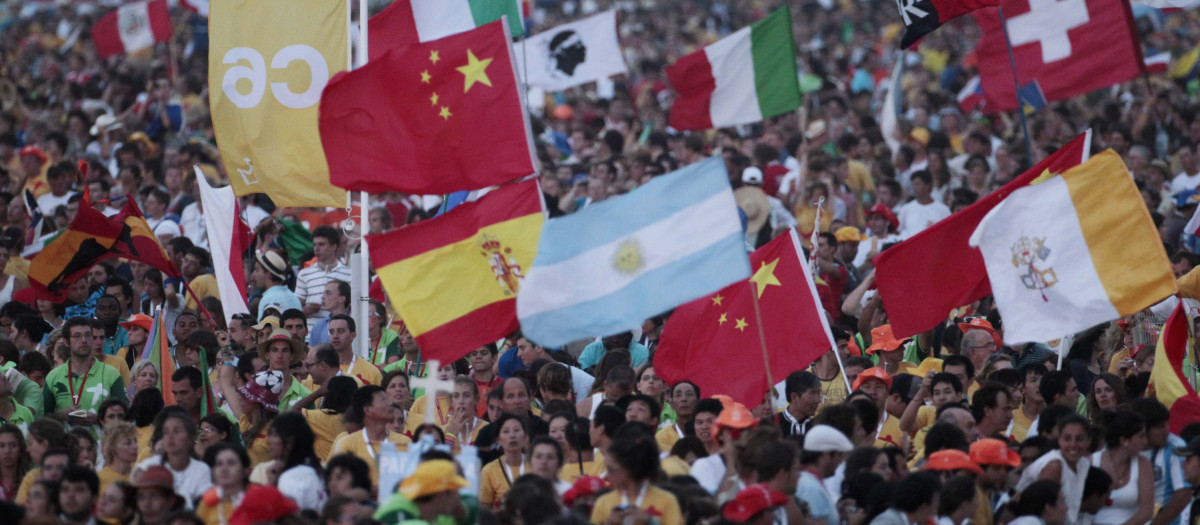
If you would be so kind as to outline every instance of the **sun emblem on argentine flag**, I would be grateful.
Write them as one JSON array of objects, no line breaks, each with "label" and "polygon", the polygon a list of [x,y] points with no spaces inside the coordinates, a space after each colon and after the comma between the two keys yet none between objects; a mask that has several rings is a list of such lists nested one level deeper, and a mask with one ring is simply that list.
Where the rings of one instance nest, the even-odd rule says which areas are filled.
[{"label": "sun emblem on argentine flag", "polygon": [[613,268],[620,273],[627,275],[633,275],[640,271],[645,265],[645,261],[642,248],[639,242],[635,239],[630,238],[623,241],[619,244],[612,258]]}]

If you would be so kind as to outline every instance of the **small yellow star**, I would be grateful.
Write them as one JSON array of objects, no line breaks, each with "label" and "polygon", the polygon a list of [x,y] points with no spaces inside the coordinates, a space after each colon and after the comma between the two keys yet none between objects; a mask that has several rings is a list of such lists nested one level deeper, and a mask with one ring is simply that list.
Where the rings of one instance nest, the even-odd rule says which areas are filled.
[{"label": "small yellow star", "polygon": [[749,325],[746,323],[744,318],[740,318],[736,320],[736,324],[735,328],[736,328],[740,331],[744,331],[745,327]]},{"label": "small yellow star", "polygon": [[423,71],[422,73],[421,71],[421,79],[422,83],[429,83],[431,79],[431,75],[427,71]]},{"label": "small yellow star", "polygon": [[437,105],[439,98],[437,93],[435,91],[430,98],[432,105],[435,106]]},{"label": "small yellow star", "polygon": [[718,320],[719,325],[723,325],[724,322],[727,322],[727,315],[723,312]]},{"label": "small yellow star", "polygon": [[431,52],[430,60],[435,64],[440,60],[439,53],[436,49]]},{"label": "small yellow star", "polygon": [[717,306],[721,306],[722,304],[723,298],[722,296],[718,294],[711,299],[713,303],[713,305]]},{"label": "small yellow star", "polygon": [[443,105],[439,113],[439,114],[443,119],[448,120],[448,118],[452,115],[448,107],[444,106]]},{"label": "small yellow star", "polygon": [[480,60],[475,56],[471,50],[468,50],[468,64],[456,68],[456,70],[465,75],[464,93],[468,92],[471,87],[477,82],[481,83],[489,87],[493,86],[490,80],[486,73],[486,69],[494,59],[488,58]]}]

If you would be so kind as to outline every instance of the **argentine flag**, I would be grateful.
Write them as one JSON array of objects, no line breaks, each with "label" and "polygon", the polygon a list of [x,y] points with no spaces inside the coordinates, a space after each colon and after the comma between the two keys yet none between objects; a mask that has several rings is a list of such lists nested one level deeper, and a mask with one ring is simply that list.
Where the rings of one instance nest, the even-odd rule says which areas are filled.
[{"label": "argentine flag", "polygon": [[722,157],[716,157],[656,178],[629,194],[594,204],[572,215],[545,222],[535,258],[517,296],[517,311],[523,334],[542,346],[559,346],[577,340],[623,332],[641,324],[643,320],[751,276],[738,211]]}]

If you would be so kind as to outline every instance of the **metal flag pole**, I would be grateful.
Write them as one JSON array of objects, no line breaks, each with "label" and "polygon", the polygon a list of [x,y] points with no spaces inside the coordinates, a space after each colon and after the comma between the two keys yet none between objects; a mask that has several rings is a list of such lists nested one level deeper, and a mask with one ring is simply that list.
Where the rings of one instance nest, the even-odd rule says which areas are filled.
[{"label": "metal flag pole", "polygon": [[[358,261],[361,271],[355,272],[357,289],[355,296],[356,308],[353,312],[358,332],[364,335],[356,338],[356,352],[360,355],[367,355],[369,343],[368,328],[370,305],[369,249],[366,234],[369,223],[368,216],[368,193],[364,191],[359,191],[359,221],[360,251]],[[368,0],[359,0],[358,5],[359,25],[358,44],[359,50],[355,63],[356,68],[364,66],[368,60],[368,39],[369,13]]]},{"label": "metal flag pole", "polygon": [[1020,94],[1020,86],[1017,69],[1010,37],[1002,7],[997,6],[997,10],[1001,27],[1003,32],[1010,62],[1015,91],[1014,91],[1018,104],[1017,109],[1024,135],[1024,145],[1027,165],[1031,167],[1034,165],[1028,124],[1024,109],[1024,104],[1021,99]]}]

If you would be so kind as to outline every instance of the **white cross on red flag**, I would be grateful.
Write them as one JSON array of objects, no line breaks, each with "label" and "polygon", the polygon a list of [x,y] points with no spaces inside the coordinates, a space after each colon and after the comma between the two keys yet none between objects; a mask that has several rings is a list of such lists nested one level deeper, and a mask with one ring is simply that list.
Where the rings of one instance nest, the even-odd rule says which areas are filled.
[{"label": "white cross on red flag", "polygon": [[[1010,36],[1020,85],[1039,82],[1048,101],[1061,100],[1130,80],[1143,72],[1144,65],[1128,0],[1003,0],[1002,6]],[[992,111],[1006,111],[1018,107],[1007,46],[997,10],[989,8],[974,12],[982,32],[977,52],[982,87],[987,99],[987,108]]]}]

